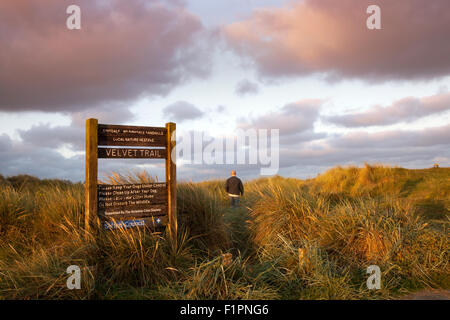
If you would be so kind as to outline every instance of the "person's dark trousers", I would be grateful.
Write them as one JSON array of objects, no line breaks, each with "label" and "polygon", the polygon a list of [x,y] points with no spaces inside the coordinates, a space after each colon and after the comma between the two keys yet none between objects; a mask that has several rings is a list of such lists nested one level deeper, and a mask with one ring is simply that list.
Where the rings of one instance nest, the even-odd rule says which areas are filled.
[{"label": "person's dark trousers", "polygon": [[230,199],[231,207],[234,208],[235,208],[239,206],[239,197],[231,197],[230,195]]}]

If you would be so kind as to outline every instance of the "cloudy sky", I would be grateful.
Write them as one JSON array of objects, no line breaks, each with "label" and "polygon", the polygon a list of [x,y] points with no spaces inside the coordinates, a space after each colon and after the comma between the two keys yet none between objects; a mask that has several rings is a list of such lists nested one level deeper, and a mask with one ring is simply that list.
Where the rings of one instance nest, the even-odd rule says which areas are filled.
[{"label": "cloudy sky", "polygon": [[[395,165],[410,168],[430,167],[435,163],[450,166],[450,2],[446,0],[297,0],[165,0],[0,0],[0,173],[6,176],[27,173],[43,178],[60,178],[80,181],[84,179],[84,125],[87,118],[98,118],[100,123],[161,126],[170,121],[177,122],[177,135],[181,137],[194,131],[203,131],[208,137],[232,135],[239,128],[280,128],[280,175],[307,178],[336,165],[360,165],[365,162]],[[163,176],[163,163],[157,160],[100,160],[99,165],[100,176],[116,171],[146,170],[151,174]],[[178,178],[199,180],[226,177],[231,166],[211,165],[188,165],[179,163]],[[66,7],[76,3],[81,9],[81,30],[68,30]],[[366,7],[376,3],[381,9],[381,30],[368,30]],[[238,174],[246,178],[258,177],[259,171],[256,166],[238,165]]]}]

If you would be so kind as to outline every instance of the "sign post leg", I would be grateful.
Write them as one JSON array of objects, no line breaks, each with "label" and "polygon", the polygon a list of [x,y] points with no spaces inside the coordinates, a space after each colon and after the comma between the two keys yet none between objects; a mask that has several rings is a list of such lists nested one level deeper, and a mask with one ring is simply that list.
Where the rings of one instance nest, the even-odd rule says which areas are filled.
[{"label": "sign post leg", "polygon": [[168,229],[169,235],[175,242],[177,238],[177,208],[176,203],[177,199],[176,190],[176,152],[172,152],[176,147],[176,124],[171,122],[166,123],[167,135],[167,154],[165,171],[166,175],[166,181],[168,189]]},{"label": "sign post leg", "polygon": [[85,173],[85,215],[84,219],[85,229],[85,236],[89,234],[92,222],[97,218],[97,185],[98,153],[98,120],[92,118],[86,120],[86,159],[85,166],[86,164]]}]

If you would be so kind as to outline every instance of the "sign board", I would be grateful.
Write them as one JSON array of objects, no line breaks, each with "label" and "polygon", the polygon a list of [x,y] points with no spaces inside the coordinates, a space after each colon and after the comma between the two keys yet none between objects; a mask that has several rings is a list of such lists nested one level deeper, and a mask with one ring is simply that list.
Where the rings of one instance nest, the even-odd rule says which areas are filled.
[{"label": "sign board", "polygon": [[131,146],[154,147],[165,147],[167,143],[167,128],[159,127],[141,127],[117,125],[110,125],[98,124],[98,145],[119,146]]},{"label": "sign board", "polygon": [[165,159],[167,155],[166,153],[166,149],[154,149],[132,148],[106,148],[100,147],[98,150],[98,158],[106,158],[129,159],[138,158],[161,159]]},{"label": "sign board", "polygon": [[[175,147],[175,132],[176,124],[167,122],[166,127],[146,127],[99,124],[97,119],[87,119],[86,124],[86,178],[85,189],[86,193],[85,216],[85,229],[89,229],[95,219],[101,223],[104,229],[143,227],[168,226],[169,235],[176,237],[177,228],[176,205],[176,159],[172,158],[172,151]],[[165,159],[166,165],[166,182],[160,183],[126,184],[118,185],[98,184],[97,173],[99,158],[104,159]]]}]

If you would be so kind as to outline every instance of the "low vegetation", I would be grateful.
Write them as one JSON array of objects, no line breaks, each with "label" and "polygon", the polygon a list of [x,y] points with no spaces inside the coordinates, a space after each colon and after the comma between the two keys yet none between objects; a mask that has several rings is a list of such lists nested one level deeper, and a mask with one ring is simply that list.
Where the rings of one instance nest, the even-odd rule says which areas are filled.
[{"label": "low vegetation", "polygon": [[[392,299],[423,289],[450,289],[450,250],[448,233],[450,205],[450,168],[436,168],[417,170],[366,165],[362,168],[337,166],[313,179],[305,180],[277,177],[255,179],[245,183],[246,194],[237,210],[229,209],[222,181],[210,181],[198,183],[179,183],[177,189],[180,230],[176,241],[166,238],[164,232],[138,229],[107,231],[94,230],[86,236],[82,233],[84,185],[55,180],[41,180],[28,176],[0,177],[0,299]],[[381,290],[368,290],[366,284],[368,265],[379,265],[382,272]],[[81,290],[68,290],[66,268],[71,265],[78,265],[82,272]],[[138,175],[112,175],[107,183],[134,183],[152,181],[152,177],[143,173]]]}]

